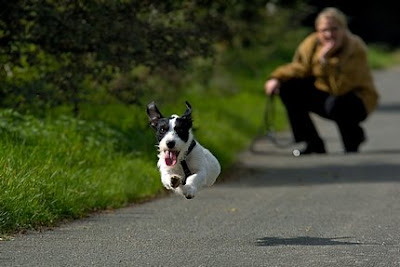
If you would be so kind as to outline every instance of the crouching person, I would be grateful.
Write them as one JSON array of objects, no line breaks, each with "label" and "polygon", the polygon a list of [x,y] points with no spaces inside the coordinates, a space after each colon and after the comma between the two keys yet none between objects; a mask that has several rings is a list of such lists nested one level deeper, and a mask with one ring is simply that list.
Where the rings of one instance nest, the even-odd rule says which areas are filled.
[{"label": "crouching person", "polygon": [[340,132],[345,152],[358,152],[360,146],[366,139],[364,131],[360,125],[375,108],[378,100],[378,96],[367,60],[367,48],[361,38],[351,33],[348,27],[345,15],[336,8],[327,8],[320,12],[315,21],[315,31],[303,40],[298,47],[291,63],[281,66],[271,73],[270,77],[266,82],[264,88],[267,95],[279,94],[288,114],[295,142],[306,142],[306,147],[302,150],[294,150],[294,156],[315,153],[326,153],[325,145],[318,133],[308,113],[313,112],[336,123]]}]

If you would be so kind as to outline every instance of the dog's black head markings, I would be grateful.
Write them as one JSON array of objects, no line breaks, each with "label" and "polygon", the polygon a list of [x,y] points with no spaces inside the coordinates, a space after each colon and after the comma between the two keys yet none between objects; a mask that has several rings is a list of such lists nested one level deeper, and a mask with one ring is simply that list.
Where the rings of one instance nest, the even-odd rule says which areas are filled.
[{"label": "dog's black head markings", "polygon": [[156,137],[159,144],[160,153],[164,153],[165,163],[169,166],[175,165],[180,152],[184,148],[188,149],[189,143],[188,145],[189,140],[193,138],[191,134],[192,123],[192,119],[191,115],[192,111],[191,105],[186,100],[186,110],[182,116],[173,115],[170,117],[164,117],[157,107],[155,103],[151,102],[147,107],[147,113],[150,121],[150,125],[156,132]]},{"label": "dog's black head markings", "polygon": [[157,141],[160,142],[165,135],[171,130],[171,127],[184,142],[188,142],[190,130],[192,126],[192,120],[191,116],[192,110],[190,103],[186,101],[186,106],[187,108],[184,114],[180,118],[176,115],[171,115],[173,116],[167,118],[163,116],[159,110],[154,102],[151,102],[147,107],[147,113],[149,117],[151,127],[156,130]]}]

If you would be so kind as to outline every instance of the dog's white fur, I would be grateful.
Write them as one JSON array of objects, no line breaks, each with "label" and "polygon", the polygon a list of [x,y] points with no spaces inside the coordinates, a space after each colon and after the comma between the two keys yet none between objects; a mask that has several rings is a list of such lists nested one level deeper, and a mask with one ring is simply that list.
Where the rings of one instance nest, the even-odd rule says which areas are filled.
[{"label": "dog's white fur", "polygon": [[[189,131],[189,138],[186,142],[182,141],[174,130],[175,122],[179,115],[172,115],[171,117],[169,130],[162,139],[159,144],[159,159],[157,165],[161,174],[161,180],[165,188],[172,190],[176,193],[184,196],[189,199],[194,197],[200,188],[204,186],[210,186],[214,184],[221,171],[220,164],[216,158],[209,150],[205,148],[196,141],[196,144],[190,153],[186,155],[190,145],[194,138],[191,128]],[[178,163],[172,166],[168,166],[165,162],[165,153],[168,149],[167,143],[170,141],[175,141],[175,150],[180,152],[177,159]],[[180,161],[185,160],[192,174],[187,179],[185,185],[182,185],[181,180],[186,176]],[[171,179],[180,179],[179,186],[174,188],[172,185]]]}]

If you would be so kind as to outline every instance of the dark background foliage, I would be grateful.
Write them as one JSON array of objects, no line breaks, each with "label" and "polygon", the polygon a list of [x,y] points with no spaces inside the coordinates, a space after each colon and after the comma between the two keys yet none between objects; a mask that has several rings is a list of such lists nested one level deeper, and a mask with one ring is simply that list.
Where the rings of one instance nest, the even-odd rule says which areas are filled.
[{"label": "dark background foliage", "polygon": [[312,26],[316,13],[325,7],[330,6],[334,6],[339,8],[347,15],[349,22],[349,27],[366,41],[372,43],[382,43],[390,46],[395,47],[400,45],[400,32],[398,29],[398,25],[400,25],[400,17],[398,14],[398,10],[400,10],[400,2],[387,0],[377,1],[370,0],[360,1],[330,0],[323,1],[313,0],[308,0],[307,3],[315,8],[304,21],[306,25]]}]

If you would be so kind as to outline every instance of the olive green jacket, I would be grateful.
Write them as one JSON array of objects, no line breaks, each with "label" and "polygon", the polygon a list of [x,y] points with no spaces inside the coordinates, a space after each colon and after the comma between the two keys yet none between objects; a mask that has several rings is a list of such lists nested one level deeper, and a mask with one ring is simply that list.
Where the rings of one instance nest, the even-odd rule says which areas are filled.
[{"label": "olive green jacket", "polygon": [[372,112],[375,108],[379,97],[373,81],[372,75],[367,60],[367,48],[364,42],[356,35],[349,33],[347,38],[344,39],[343,46],[333,55],[324,62],[320,62],[318,55],[319,51],[322,47],[318,41],[316,33],[312,33],[299,45],[296,51],[292,62],[279,67],[272,73],[270,78],[276,78],[283,81],[293,78],[298,78],[315,77],[315,87],[321,90],[337,96],[353,91],[362,99],[368,113]]}]

